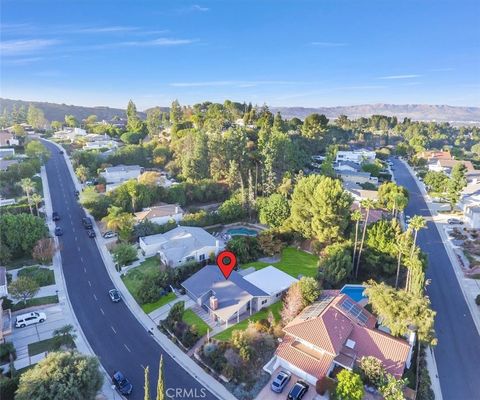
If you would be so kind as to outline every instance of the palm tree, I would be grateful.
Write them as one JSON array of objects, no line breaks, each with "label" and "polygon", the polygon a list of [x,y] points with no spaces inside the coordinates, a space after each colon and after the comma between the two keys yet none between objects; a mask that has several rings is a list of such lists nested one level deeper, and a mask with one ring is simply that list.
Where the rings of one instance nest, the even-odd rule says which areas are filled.
[{"label": "palm tree", "polygon": [[108,215],[102,219],[108,229],[113,230],[119,233],[120,239],[129,239],[134,223],[134,218],[132,214],[123,211],[122,207],[112,206],[108,208]]},{"label": "palm tree", "polygon": [[399,279],[399,275],[401,266],[402,256],[409,253],[409,240],[408,232],[404,232],[404,233],[399,234],[396,239],[395,247],[397,251],[397,266],[395,286],[396,290],[398,287]]},{"label": "palm tree", "polygon": [[369,217],[370,209],[374,207],[375,205],[374,201],[370,199],[365,200],[361,202],[361,207],[365,208],[366,212],[363,229],[361,242],[358,254],[357,263],[355,273],[355,278],[359,277],[358,276],[359,267],[361,258],[361,254],[363,250],[363,247],[365,239],[366,233]]},{"label": "palm tree", "polygon": [[20,185],[25,194],[26,194],[28,203],[30,210],[30,212],[33,216],[33,212],[31,204],[30,195],[34,191],[35,187],[35,185],[31,178],[25,178],[20,181]]},{"label": "palm tree", "polygon": [[409,225],[409,230],[410,228],[412,229],[414,234],[413,239],[413,241],[411,251],[411,257],[413,256],[416,245],[417,236],[419,230],[426,227],[426,220],[422,216],[416,215],[411,218]]},{"label": "palm tree", "polygon": [[31,200],[32,202],[35,206],[36,211],[36,215],[39,216],[39,205],[42,201],[43,200],[42,196],[37,193],[33,193],[31,197]]},{"label": "palm tree", "polygon": [[355,238],[353,251],[352,264],[352,271],[354,271],[355,266],[356,254],[358,239],[359,223],[362,218],[362,213],[358,210],[354,210],[351,215],[351,219],[356,222],[355,223]]},{"label": "palm tree", "polygon": [[156,400],[166,400],[164,383],[163,368],[163,355],[161,355],[160,360],[159,371],[159,375],[157,383],[157,395]]}]

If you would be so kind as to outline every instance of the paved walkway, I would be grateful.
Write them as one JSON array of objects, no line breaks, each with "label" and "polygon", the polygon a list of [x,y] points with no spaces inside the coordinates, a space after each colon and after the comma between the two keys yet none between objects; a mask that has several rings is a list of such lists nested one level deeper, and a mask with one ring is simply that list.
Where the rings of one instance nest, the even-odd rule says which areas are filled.
[{"label": "paved walkway", "polygon": [[169,312],[173,305],[183,300],[185,304],[185,309],[191,308],[194,304],[193,300],[191,300],[187,295],[183,295],[178,297],[170,302],[155,310],[147,315],[158,325],[160,321],[167,318]]},{"label": "paved walkway", "polygon": [[[225,400],[235,400],[235,398],[223,385],[207,373],[162,333],[156,328],[156,324],[142,309],[138,304],[125,286],[119,273],[115,270],[115,266],[111,255],[106,247],[96,223],[92,225],[97,235],[95,239],[101,256],[104,262],[107,271],[116,288],[121,292],[123,300],[133,314],[146,330],[152,332],[152,336],[163,349],[182,367],[197,381],[220,399]],[[82,189],[75,174],[70,160],[65,153],[65,160],[73,181],[78,190]],[[86,211],[87,215],[95,221],[93,217]]]}]

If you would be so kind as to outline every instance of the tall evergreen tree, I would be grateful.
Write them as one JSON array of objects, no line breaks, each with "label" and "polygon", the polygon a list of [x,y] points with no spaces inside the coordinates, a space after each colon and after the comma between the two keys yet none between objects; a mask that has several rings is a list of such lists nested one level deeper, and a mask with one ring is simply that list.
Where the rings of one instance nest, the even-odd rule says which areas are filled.
[{"label": "tall evergreen tree", "polygon": [[150,393],[149,374],[149,366],[148,366],[144,368],[144,400],[150,400]]},{"label": "tall evergreen tree", "polygon": [[163,356],[162,354],[160,358],[159,371],[159,375],[157,385],[157,395],[156,400],[166,400],[165,388],[163,370]]}]

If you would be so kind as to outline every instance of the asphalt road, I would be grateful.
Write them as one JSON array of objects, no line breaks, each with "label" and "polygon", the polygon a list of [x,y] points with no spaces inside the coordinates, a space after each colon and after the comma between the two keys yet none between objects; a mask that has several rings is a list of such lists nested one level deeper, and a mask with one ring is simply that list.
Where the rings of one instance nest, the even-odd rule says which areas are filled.
[{"label": "asphalt road", "polygon": [[143,399],[144,372],[143,367],[150,366],[150,375],[151,395],[155,397],[160,355],[164,356],[165,388],[181,389],[175,399],[193,398],[216,399],[214,395],[209,392],[168,355],[141,325],[123,302],[112,303],[108,295],[108,290],[114,287],[106,269],[94,239],[89,238],[81,222],[84,212],[74,196],[74,185],[63,157],[54,145],[44,141],[43,143],[50,149],[52,154],[46,165],[46,169],[53,206],[53,210],[58,212],[62,219],[56,223],[63,228],[64,234],[60,238],[63,270],[70,300],[77,318],[90,345],[104,367],[110,375],[116,370],[121,370],[135,386],[130,399]]},{"label": "asphalt road", "polygon": [[[426,275],[432,282],[427,288],[427,293],[430,298],[433,309],[437,311],[435,328],[438,339],[438,344],[434,350],[443,398],[445,400],[469,400],[480,399],[479,367],[480,363],[480,337],[472,318],[443,243],[433,221],[429,220],[426,228],[419,232],[417,242],[424,252],[428,253],[429,265]],[[407,188],[410,194],[410,200],[405,212],[410,216],[419,215],[429,218],[431,214],[415,181],[408,170],[400,161],[394,159],[394,173],[397,183]]]}]

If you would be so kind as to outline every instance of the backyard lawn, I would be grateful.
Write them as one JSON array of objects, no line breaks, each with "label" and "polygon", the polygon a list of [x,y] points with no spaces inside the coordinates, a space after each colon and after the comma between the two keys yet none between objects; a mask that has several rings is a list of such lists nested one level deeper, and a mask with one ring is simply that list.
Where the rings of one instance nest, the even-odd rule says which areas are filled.
[{"label": "backyard lawn", "polygon": [[[136,301],[140,304],[137,295],[137,293],[141,285],[142,279],[145,275],[153,275],[158,269],[160,265],[160,260],[156,257],[149,257],[141,265],[132,269],[124,276],[122,278],[125,285]],[[175,299],[175,294],[170,292],[155,302],[141,305],[142,308],[147,314]]]},{"label": "backyard lawn", "polygon": [[202,337],[207,334],[207,332],[209,328],[207,324],[197,315],[196,315],[192,310],[188,309],[184,311],[183,316],[182,318],[185,323],[191,326],[196,324],[198,331],[199,335]]},{"label": "backyard lawn", "polygon": [[272,312],[276,321],[280,321],[280,311],[283,305],[283,301],[279,301],[266,308],[261,310],[250,317],[232,326],[216,335],[215,339],[219,340],[226,341],[230,340],[233,330],[245,330],[248,326],[249,321],[257,321],[268,318],[269,311],[273,311]]},{"label": "backyard lawn", "polygon": [[315,277],[318,270],[317,262],[318,264],[318,257],[300,250],[290,247],[287,248],[283,249],[280,262],[274,263],[267,263],[259,261],[248,263],[241,266],[242,269],[253,267],[257,270],[272,265],[286,273],[296,278],[300,275]]}]

